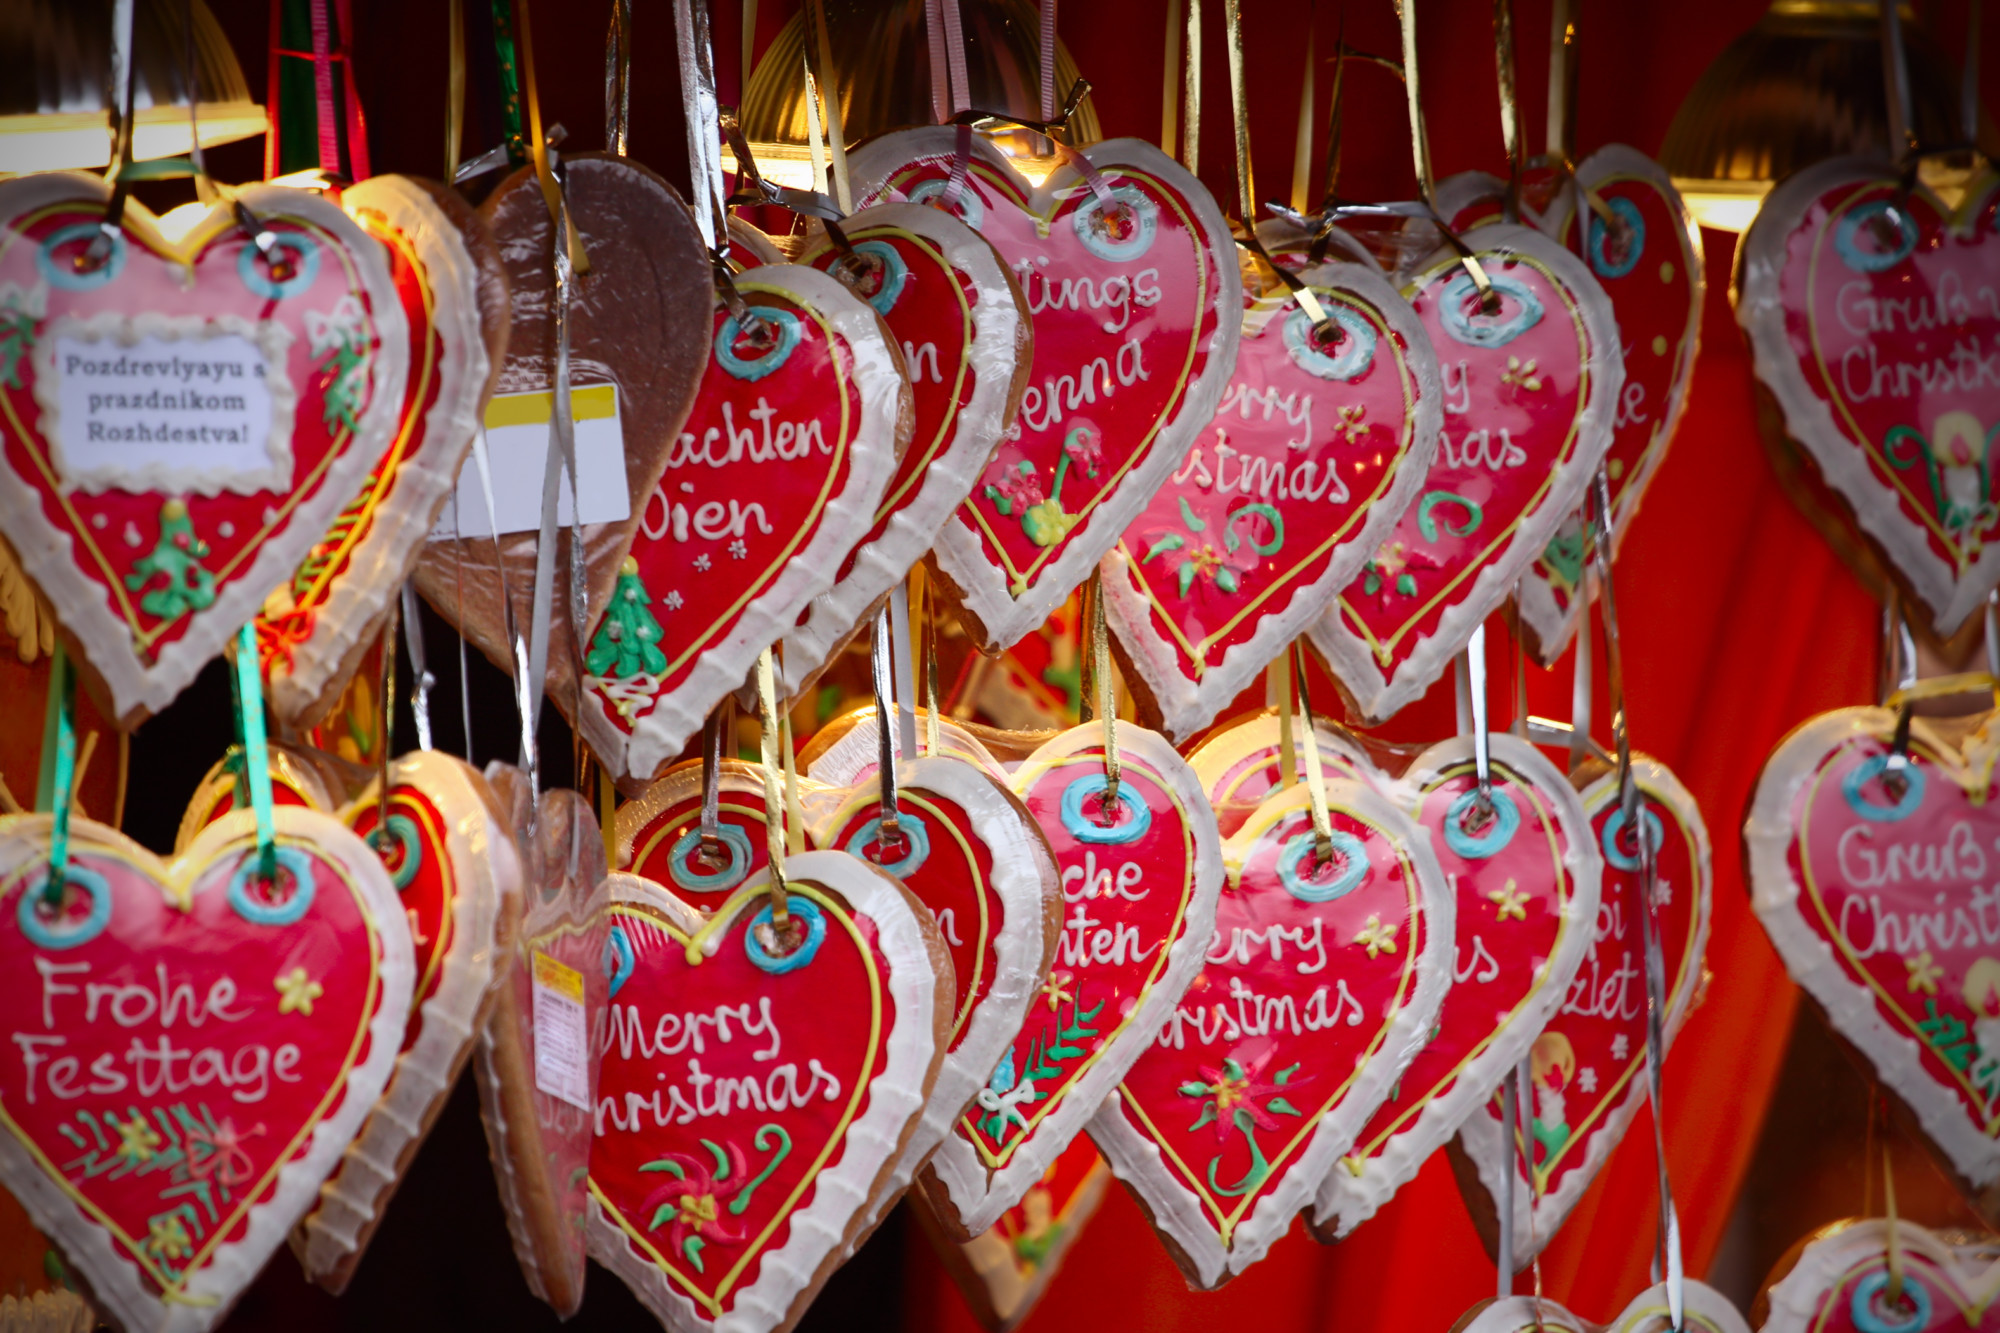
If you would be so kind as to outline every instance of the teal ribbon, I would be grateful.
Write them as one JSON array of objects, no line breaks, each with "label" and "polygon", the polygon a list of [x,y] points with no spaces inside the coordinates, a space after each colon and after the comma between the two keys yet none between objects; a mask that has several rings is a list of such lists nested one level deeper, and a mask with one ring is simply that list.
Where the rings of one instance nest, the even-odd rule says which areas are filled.
[{"label": "teal ribbon", "polygon": [[277,869],[271,783],[258,651],[253,623],[246,622],[240,630],[235,661],[236,698],[239,736],[243,751],[244,780],[247,784],[256,824],[260,875],[267,880],[275,879]]},{"label": "teal ribbon", "polygon": [[52,910],[59,908],[63,900],[69,856],[69,826],[77,751],[74,720],[75,673],[59,643],[53,654],[48,723],[45,730],[41,788],[38,792],[37,807],[53,811],[50,851],[50,872],[43,891],[43,903]]}]

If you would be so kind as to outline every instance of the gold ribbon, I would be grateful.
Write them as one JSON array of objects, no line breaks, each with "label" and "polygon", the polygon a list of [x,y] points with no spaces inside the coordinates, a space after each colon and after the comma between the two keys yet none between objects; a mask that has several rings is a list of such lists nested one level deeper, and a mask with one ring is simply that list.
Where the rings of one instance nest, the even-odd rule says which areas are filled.
[{"label": "gold ribbon", "polygon": [[562,232],[573,270],[580,276],[590,271],[586,253],[573,221],[562,206],[560,191],[549,162],[539,105],[531,28],[529,0],[515,0],[518,22],[522,72],[529,114],[530,151],[539,186],[554,227]]},{"label": "gold ribbon", "polygon": [[1175,154],[1179,129],[1178,116],[1182,87],[1181,49],[1182,37],[1181,0],[1167,0],[1166,9],[1162,106],[1161,151],[1171,156]]},{"label": "gold ribbon", "polygon": [[1497,79],[1499,91],[1502,135],[1509,166],[1508,183],[1503,215],[1508,222],[1518,221],[1524,154],[1518,102],[1517,69],[1512,0],[1493,0],[1493,16]]},{"label": "gold ribbon", "polygon": [[1247,103],[1247,83],[1241,17],[1241,0],[1224,0],[1238,192],[1238,211],[1244,234],[1242,242],[1288,290],[1316,330],[1325,325],[1328,317],[1316,296],[1304,282],[1271,261],[1256,236],[1255,221],[1257,209],[1253,176],[1250,131]]},{"label": "gold ribbon", "polygon": [[1203,0],[1188,0],[1185,51],[1185,85],[1183,91],[1183,143],[1182,162],[1190,174],[1198,175],[1200,135],[1200,84]]},{"label": "gold ribbon", "polygon": [[1279,788],[1288,788],[1297,782],[1296,742],[1294,731],[1293,696],[1291,680],[1291,653],[1283,652],[1267,666],[1267,699],[1276,708],[1279,722],[1280,761]]},{"label": "gold ribbon", "polygon": [[448,0],[448,69],[445,126],[445,161],[444,182],[449,185],[455,181],[462,151],[466,66],[463,18],[463,0]]},{"label": "gold ribbon", "polygon": [[768,647],[759,655],[756,671],[761,723],[760,747],[762,784],[764,789],[767,830],[767,854],[770,866],[770,895],[774,926],[782,936],[789,917],[784,870],[787,842],[785,828],[786,803],[781,788],[784,765],[780,757],[782,741],[776,701],[772,653]]},{"label": "gold ribbon", "polygon": [[808,44],[808,50],[817,49],[817,59],[808,58],[808,65],[824,94],[824,117],[831,162],[832,193],[843,215],[852,212],[854,207],[848,170],[838,93],[831,83],[834,73],[824,0],[806,0],[816,41]]},{"label": "gold ribbon", "polygon": [[1566,163],[1574,157],[1575,99],[1577,84],[1577,56],[1575,14],[1575,0],[1555,0],[1552,11],[1550,37],[1550,67],[1545,152]]},{"label": "gold ribbon", "polygon": [[1089,605],[1093,687],[1096,711],[1102,723],[1107,783],[1099,807],[1106,812],[1114,810],[1119,796],[1121,765],[1116,729],[1116,692],[1112,675],[1108,637],[1104,613],[1101,573],[1094,571],[1085,592]]},{"label": "gold ribbon", "polygon": [[1996,702],[2000,702],[2000,681],[1988,672],[1965,672],[1922,679],[1892,691],[1884,702],[1884,707],[1894,710],[1922,700],[1978,693],[1988,693],[1994,695]]},{"label": "gold ribbon", "polygon": [[1301,712],[1300,730],[1312,823],[1316,842],[1316,856],[1323,862],[1331,857],[1333,850],[1327,795],[1312,706],[1310,700],[1305,651],[1301,641],[1295,641],[1291,649],[1294,659],[1294,671]]},{"label": "gold ribbon", "polygon": [[1307,212],[1310,184],[1312,124],[1315,88],[1316,35],[1309,19],[1303,76],[1295,135],[1292,180],[1289,202],[1293,211],[1302,214]]},{"label": "gold ribbon", "polygon": [[1395,0],[1400,21],[1403,54],[1402,71],[1408,105],[1414,162],[1422,200],[1431,211],[1440,233],[1455,252],[1479,294],[1481,307],[1489,313],[1497,309],[1497,299],[1490,280],[1476,256],[1435,211],[1435,189],[1426,124],[1421,105],[1418,52],[1416,0]]}]

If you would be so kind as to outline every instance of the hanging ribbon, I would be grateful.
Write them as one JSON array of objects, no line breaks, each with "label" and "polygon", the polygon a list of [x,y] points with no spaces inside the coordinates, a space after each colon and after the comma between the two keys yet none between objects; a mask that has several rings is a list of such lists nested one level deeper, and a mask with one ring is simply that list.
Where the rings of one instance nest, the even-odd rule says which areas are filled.
[{"label": "hanging ribbon", "polygon": [[1289,201],[1294,211],[1304,213],[1309,205],[1313,113],[1315,97],[1316,35],[1315,28],[1316,8],[1315,4],[1309,6],[1307,39],[1294,146],[1292,181]]},{"label": "hanging ribbon", "polygon": [[[566,462],[573,472],[574,442],[569,380],[569,334],[568,317],[572,272],[567,248],[559,243],[553,245],[556,354],[549,436],[546,445],[540,522],[532,596],[527,685],[533,724],[538,724],[546,678],[554,594],[554,563],[558,541],[560,483]],[[563,195],[558,187],[554,200],[554,235],[561,237],[566,218]],[[579,542],[572,540],[571,570],[580,574],[583,557]],[[572,602],[572,649],[576,648],[575,614]],[[579,495],[572,481],[572,497]]]},{"label": "hanging ribbon", "polygon": [[1287,789],[1298,782],[1291,664],[1292,654],[1284,651],[1267,665],[1267,701],[1275,710],[1279,726],[1280,744],[1278,786]]},{"label": "hanging ribbon", "polygon": [[333,79],[330,25],[327,0],[309,0],[318,151],[321,170],[339,176],[341,160],[339,125]]},{"label": "hanging ribbon", "polygon": [[1109,638],[1104,615],[1101,574],[1094,571],[1086,588],[1086,599],[1089,604],[1089,632],[1091,643],[1092,682],[1096,713],[1102,724],[1106,782],[1100,801],[1104,822],[1108,824],[1116,818],[1121,778],[1121,765],[1116,726],[1116,692],[1111,670]]},{"label": "hanging ribbon", "polygon": [[[695,219],[706,246],[712,251],[726,244],[725,188],[720,153],[722,116],[713,73],[713,52],[707,22],[706,5],[694,5],[690,0],[674,0],[674,16],[691,178],[693,183]],[[742,174],[744,157],[738,152],[738,173]],[[747,51],[751,35],[746,31],[745,46]]]},{"label": "hanging ribbon", "polygon": [[1965,55],[1961,89],[1961,134],[1967,145],[1975,145],[1978,139],[1980,106],[1979,55],[1981,48],[1981,0],[1969,0],[1966,24]]},{"label": "hanging ribbon", "polygon": [[1575,0],[1553,0],[1550,35],[1550,65],[1545,150],[1549,156],[1566,163],[1575,159],[1575,101],[1577,85],[1577,56],[1575,14]]},{"label": "hanging ribbon", "polygon": [[42,893],[43,904],[52,911],[61,907],[67,884],[66,874],[69,855],[69,832],[76,764],[76,743],[74,723],[76,672],[59,640],[54,652],[44,733],[41,789],[37,794],[36,809],[52,812],[49,876]]},{"label": "hanging ribbon", "polygon": [[912,650],[912,628],[911,583],[906,579],[905,583],[890,593],[888,610],[892,633],[894,694],[896,698],[899,753],[909,759],[917,756],[916,715],[916,665]]},{"label": "hanging ribbon", "polygon": [[405,644],[412,663],[411,704],[419,750],[431,750],[433,745],[430,711],[430,693],[436,682],[428,667],[417,597],[413,582],[406,582],[401,592],[402,623]]},{"label": "hanging ribbon", "polygon": [[1043,120],[1050,121],[1055,118],[1056,106],[1055,83],[1057,56],[1057,0],[1042,0],[1040,7],[1040,39],[1039,62],[1040,88],[1039,109]]},{"label": "hanging ribbon", "polygon": [[580,237],[562,205],[561,186],[554,171],[541,117],[535,68],[529,0],[514,0],[518,25],[520,68],[528,115],[528,151],[558,242],[555,248],[566,253],[567,263],[576,274],[587,274],[591,269]]},{"label": "hanging ribbon", "polygon": [[1408,105],[1414,164],[1421,197],[1440,233],[1458,256],[1479,296],[1482,309],[1490,314],[1498,310],[1498,298],[1483,267],[1469,248],[1435,211],[1435,186],[1426,124],[1422,110],[1418,57],[1417,0],[1396,0],[1400,22],[1403,53],[1402,71]]},{"label": "hanging ribbon", "polygon": [[[1247,99],[1247,77],[1241,15],[1241,0],[1224,0],[1238,192],[1238,209],[1243,232],[1237,243],[1261,260],[1264,270],[1276,276],[1311,321],[1314,337],[1335,345],[1345,336],[1339,324],[1329,319],[1313,291],[1295,275],[1273,262],[1255,235],[1256,208]],[[1190,79],[1196,77],[1194,67],[1190,66]]]},{"label": "hanging ribbon", "polygon": [[1203,0],[1187,0],[1187,16],[1184,71],[1183,130],[1184,137],[1182,162],[1191,175],[1199,176],[1200,120],[1200,72],[1202,65],[1202,18]]},{"label": "hanging ribbon", "polygon": [[1524,163],[1524,148],[1517,93],[1517,69],[1512,0],[1493,0],[1496,69],[1499,92],[1503,142],[1508,161],[1508,182],[1503,214],[1506,221],[1517,222]]},{"label": "hanging ribbon", "polygon": [[238,729],[246,783],[255,820],[259,876],[268,882],[276,879],[277,867],[269,754],[254,624],[247,621],[238,633],[234,666]]},{"label": "hanging ribbon", "polygon": [[1316,731],[1316,722],[1310,698],[1305,648],[1300,640],[1292,645],[1293,675],[1299,695],[1300,718],[1299,734],[1302,747],[1312,826],[1315,834],[1316,862],[1322,864],[1331,859],[1334,851],[1325,779]]},{"label": "hanging ribbon", "polygon": [[[1467,699],[1467,728],[1473,738],[1477,792],[1473,818],[1481,826],[1492,814],[1488,681],[1486,646],[1486,627],[1483,621],[1474,630],[1458,660]],[[1474,833],[1479,831],[1476,825],[1467,830]]]},{"label": "hanging ribbon", "polygon": [[854,204],[848,170],[842,115],[837,89],[833,83],[834,74],[831,45],[824,0],[805,0],[813,31],[813,40],[807,43],[808,67],[824,98],[823,106],[828,148],[830,154],[832,193],[843,216],[853,211]]},{"label": "hanging ribbon", "polygon": [[871,651],[871,669],[878,736],[878,776],[880,813],[878,843],[882,855],[874,859],[878,862],[902,860],[896,849],[904,845],[898,800],[897,749],[892,715],[897,703],[894,693],[890,617],[886,610],[877,615]]},{"label": "hanging ribbon", "polygon": [[[532,702],[539,697],[530,691],[530,652],[518,626],[499,538],[487,448],[483,431],[473,436],[473,457],[479,478],[494,549],[494,558],[499,580],[505,630],[513,650],[515,699],[520,726],[518,764],[529,776],[531,790],[539,795],[538,750],[536,731],[537,714]],[[468,711],[468,747],[470,739]]]},{"label": "hanging ribbon", "polygon": [[520,81],[521,72],[511,0],[490,0],[497,69],[500,87],[503,130],[507,160],[511,165],[518,166],[530,160],[530,150],[523,121],[523,102]]},{"label": "hanging ribbon", "polygon": [[386,859],[399,844],[389,825],[390,770],[394,747],[395,676],[398,605],[393,601],[379,639],[380,669],[377,696],[380,712],[377,740],[377,792],[378,820],[371,842],[377,852]]},{"label": "hanging ribbon", "polygon": [[463,0],[448,0],[447,29],[447,76],[445,124],[444,182],[456,181],[462,151],[466,70]]},{"label": "hanging ribbon", "polygon": [[1182,25],[1181,0],[1167,0],[1165,12],[1164,61],[1163,69],[1160,148],[1163,153],[1173,157],[1178,146],[1179,127],[1178,120],[1182,89],[1181,45],[1183,29]]},{"label": "hanging ribbon", "polygon": [[620,158],[628,156],[630,119],[629,107],[632,54],[632,0],[613,0],[606,49],[605,96],[606,144],[609,151]]},{"label": "hanging ribbon", "polygon": [[770,900],[774,930],[781,938],[787,930],[789,915],[784,868],[787,847],[785,833],[785,802],[781,793],[780,736],[776,702],[772,652],[767,648],[759,655],[756,670],[761,726],[761,775],[765,796],[767,835],[767,853],[770,869]]},{"label": "hanging ribbon", "polygon": [[725,698],[704,722],[702,749],[702,796],[699,819],[699,848],[695,854],[711,872],[721,869],[728,864],[730,853],[727,845],[723,840],[719,818],[719,781],[725,733],[733,731],[728,715],[733,711],[732,700]]},{"label": "hanging ribbon", "polygon": [[754,60],[758,5],[757,0],[743,0],[740,36],[740,74],[738,100],[747,100],[754,70]]}]

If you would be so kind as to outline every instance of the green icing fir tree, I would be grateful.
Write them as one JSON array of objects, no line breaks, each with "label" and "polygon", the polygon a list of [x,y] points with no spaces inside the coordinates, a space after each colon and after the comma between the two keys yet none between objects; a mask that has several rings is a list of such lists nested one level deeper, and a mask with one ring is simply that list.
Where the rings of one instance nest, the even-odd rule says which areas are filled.
[{"label": "green icing fir tree", "polygon": [[196,536],[185,502],[172,498],[162,505],[160,537],[152,553],[135,562],[125,581],[128,590],[137,591],[162,574],[168,582],[145,593],[139,604],[146,613],[171,622],[189,611],[206,609],[216,601],[215,578],[199,562],[209,554],[209,545]]},{"label": "green icing fir tree", "polygon": [[668,662],[657,645],[663,630],[647,608],[652,601],[639,576],[636,560],[628,556],[623,562],[609,608],[591,644],[585,663],[590,672],[600,677],[619,679],[663,672]]}]

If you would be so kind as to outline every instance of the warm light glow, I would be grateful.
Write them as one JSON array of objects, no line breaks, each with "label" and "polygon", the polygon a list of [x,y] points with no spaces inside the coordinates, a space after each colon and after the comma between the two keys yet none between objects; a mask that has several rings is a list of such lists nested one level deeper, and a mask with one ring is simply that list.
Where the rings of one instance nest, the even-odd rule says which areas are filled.
[{"label": "warm light glow", "polygon": [[1720,180],[1675,177],[1673,182],[1698,224],[1711,229],[1740,233],[1748,229],[1760,210],[1763,199],[1773,185],[1770,181]]},{"label": "warm light glow", "polygon": [[[815,189],[810,146],[800,143],[753,142],[749,146],[759,172],[767,180],[781,187],[805,190]],[[1039,187],[1060,163],[1060,157],[1009,154],[1010,163],[1031,187]],[[732,150],[725,146],[720,153],[723,172],[733,174],[738,170]],[[822,145],[821,160],[830,163],[830,152]]]},{"label": "warm light glow", "polygon": [[[100,168],[109,164],[110,135],[107,115],[101,112],[0,115],[0,173],[21,173],[69,168]],[[190,144],[186,106],[160,106],[139,109],[134,140],[134,158],[143,161],[187,154]],[[247,103],[200,104],[195,115],[203,148],[237,141],[267,132],[267,121],[262,107]]]},{"label": "warm light glow", "polygon": [[155,224],[162,237],[171,244],[179,245],[192,230],[211,213],[211,205],[197,201],[191,201],[178,206],[159,216]]}]

